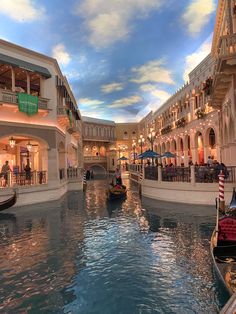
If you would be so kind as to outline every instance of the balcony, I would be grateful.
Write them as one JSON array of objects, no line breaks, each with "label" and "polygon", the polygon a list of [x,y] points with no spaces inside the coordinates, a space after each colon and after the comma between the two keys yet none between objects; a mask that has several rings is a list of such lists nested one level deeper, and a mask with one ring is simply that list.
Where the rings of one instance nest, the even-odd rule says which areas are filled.
[{"label": "balcony", "polygon": [[74,126],[75,122],[74,118],[71,114],[71,118],[70,119],[69,113],[69,109],[66,107],[57,107],[57,119],[59,124],[63,127],[70,127]]},{"label": "balcony", "polygon": [[230,35],[226,35],[221,37],[219,41],[218,52],[216,57],[215,74],[213,84],[212,106],[215,108],[220,108],[222,103],[229,88],[231,81],[231,75],[235,73],[236,69],[236,34],[232,34]]},{"label": "balcony", "polygon": [[81,139],[82,137],[82,128],[81,121],[79,120],[75,120],[74,125],[72,125],[67,129],[68,133],[72,134],[77,140]]},{"label": "balcony", "polygon": [[[0,102],[1,104],[14,105],[14,106],[17,105],[18,107],[18,100],[17,93],[15,92],[9,91],[11,90],[6,90],[0,89]],[[38,99],[38,109],[41,110],[49,110],[48,105],[49,99],[44,98],[40,97]]]},{"label": "balcony", "polygon": [[84,163],[106,163],[107,161],[107,157],[101,156],[84,156]]}]

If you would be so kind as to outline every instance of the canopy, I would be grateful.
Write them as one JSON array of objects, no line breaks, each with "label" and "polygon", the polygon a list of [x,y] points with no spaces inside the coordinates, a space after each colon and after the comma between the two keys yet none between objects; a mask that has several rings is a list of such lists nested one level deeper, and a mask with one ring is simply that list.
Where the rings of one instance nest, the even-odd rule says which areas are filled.
[{"label": "canopy", "polygon": [[160,155],[152,150],[151,151],[150,149],[146,151],[138,156],[139,159],[152,158],[161,158],[161,155]]},{"label": "canopy", "polygon": [[129,159],[124,156],[121,157],[117,160],[127,160]]},{"label": "canopy", "polygon": [[177,155],[170,152],[166,152],[160,157],[173,158],[177,157]]}]

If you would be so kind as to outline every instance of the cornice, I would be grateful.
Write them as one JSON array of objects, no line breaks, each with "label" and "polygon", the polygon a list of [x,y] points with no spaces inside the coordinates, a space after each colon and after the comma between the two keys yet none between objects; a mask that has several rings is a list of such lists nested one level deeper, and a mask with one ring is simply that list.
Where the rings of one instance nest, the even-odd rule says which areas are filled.
[{"label": "cornice", "polygon": [[223,20],[223,15],[226,1],[229,1],[227,0],[219,0],[218,3],[217,9],[215,22],[213,39],[212,44],[211,54],[214,56],[215,56],[217,52],[218,44],[220,36],[220,32]]}]

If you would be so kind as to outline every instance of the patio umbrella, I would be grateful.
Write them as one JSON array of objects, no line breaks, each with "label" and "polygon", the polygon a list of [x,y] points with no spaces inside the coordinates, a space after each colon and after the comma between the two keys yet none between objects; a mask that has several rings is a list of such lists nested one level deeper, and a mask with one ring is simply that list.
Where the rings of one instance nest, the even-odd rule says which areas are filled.
[{"label": "patio umbrella", "polygon": [[124,156],[121,157],[117,160],[127,160],[129,159]]},{"label": "patio umbrella", "polygon": [[160,157],[173,158],[177,157],[177,155],[170,152],[166,152]]},{"label": "patio umbrella", "polygon": [[150,149],[146,151],[138,156],[139,159],[152,158],[161,158],[161,155],[160,155],[152,150],[151,151]]}]

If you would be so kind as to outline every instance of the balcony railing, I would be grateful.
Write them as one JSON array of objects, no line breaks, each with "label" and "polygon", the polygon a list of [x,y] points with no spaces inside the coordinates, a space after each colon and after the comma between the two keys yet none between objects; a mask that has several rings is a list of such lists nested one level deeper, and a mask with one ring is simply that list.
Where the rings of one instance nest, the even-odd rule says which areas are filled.
[{"label": "balcony railing", "polygon": [[77,167],[70,167],[66,169],[64,168],[60,168],[59,171],[59,177],[61,181],[67,179],[69,181],[77,180],[81,180],[82,178],[82,169]]},{"label": "balcony railing", "polygon": [[89,163],[98,162],[107,162],[107,157],[99,156],[84,156],[84,162],[91,162]]},{"label": "balcony railing", "polygon": [[0,179],[0,186],[1,188],[6,187],[12,187],[16,185],[23,186],[28,186],[46,184],[47,182],[47,172],[45,171],[32,171],[29,173],[24,172],[20,172],[15,174],[9,171],[6,175],[2,175]]},{"label": "balcony railing", "polygon": [[226,57],[235,56],[236,50],[236,34],[231,34],[233,35],[226,35],[221,37],[220,39],[218,51],[218,56],[222,58],[222,57]]},{"label": "balcony railing", "polygon": [[[18,105],[18,99],[17,94],[18,93],[7,90],[0,89],[0,102],[3,103]],[[40,97],[38,99],[38,108],[43,110],[47,110],[48,109],[48,105],[49,99],[44,98]]]}]

